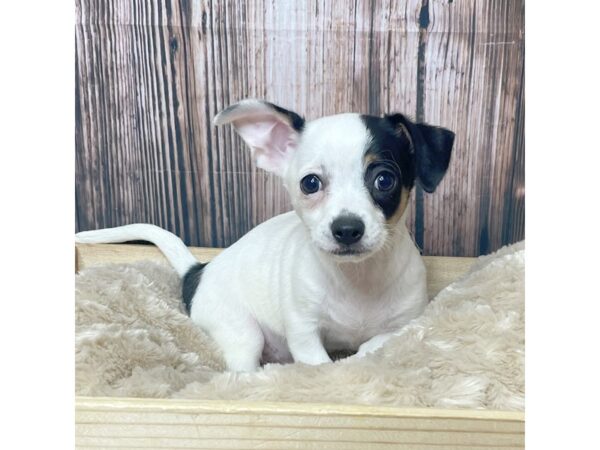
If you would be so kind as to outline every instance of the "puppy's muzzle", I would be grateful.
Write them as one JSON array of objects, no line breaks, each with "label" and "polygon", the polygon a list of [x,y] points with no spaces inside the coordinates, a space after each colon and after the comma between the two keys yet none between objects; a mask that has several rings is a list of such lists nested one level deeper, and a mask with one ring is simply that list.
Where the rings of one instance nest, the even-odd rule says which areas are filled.
[{"label": "puppy's muzzle", "polygon": [[365,223],[356,215],[349,214],[347,215],[340,216],[332,222],[331,227],[332,235],[338,243],[346,245],[352,245],[359,241],[363,236],[365,229]]}]

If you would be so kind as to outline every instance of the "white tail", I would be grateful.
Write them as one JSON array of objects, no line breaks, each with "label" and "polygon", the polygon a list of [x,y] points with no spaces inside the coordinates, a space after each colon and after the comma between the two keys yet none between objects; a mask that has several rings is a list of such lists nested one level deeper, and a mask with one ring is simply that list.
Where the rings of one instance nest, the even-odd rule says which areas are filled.
[{"label": "white tail", "polygon": [[132,224],[119,227],[80,232],[75,235],[76,242],[81,243],[116,243],[137,240],[142,240],[151,242],[158,247],[179,275],[182,278],[192,266],[198,262],[185,245],[180,238],[166,230],[154,225],[148,224]]}]

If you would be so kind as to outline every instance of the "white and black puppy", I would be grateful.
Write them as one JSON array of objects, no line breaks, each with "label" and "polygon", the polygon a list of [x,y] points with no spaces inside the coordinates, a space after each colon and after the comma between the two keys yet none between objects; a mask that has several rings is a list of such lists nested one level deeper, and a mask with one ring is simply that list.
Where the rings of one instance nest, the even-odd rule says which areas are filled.
[{"label": "white and black puppy", "polygon": [[157,226],[142,224],[77,233],[77,241],[91,243],[145,239],[156,244],[183,278],[183,299],[192,319],[216,341],[222,350],[229,370],[254,372],[262,362],[296,362],[319,364],[331,361],[327,351],[342,349],[358,350],[358,356],[375,350],[411,320],[420,315],[427,303],[425,267],[404,223],[411,189],[417,181],[426,192],[433,192],[447,170],[455,134],[446,129],[413,122],[401,114],[387,115],[383,118],[352,113],[329,116],[307,122],[297,114],[267,102],[250,99],[230,106],[215,117],[215,125],[232,124],[249,147],[256,165],[281,177],[293,203],[294,211],[277,216],[259,225],[207,264],[198,263],[179,238]]}]

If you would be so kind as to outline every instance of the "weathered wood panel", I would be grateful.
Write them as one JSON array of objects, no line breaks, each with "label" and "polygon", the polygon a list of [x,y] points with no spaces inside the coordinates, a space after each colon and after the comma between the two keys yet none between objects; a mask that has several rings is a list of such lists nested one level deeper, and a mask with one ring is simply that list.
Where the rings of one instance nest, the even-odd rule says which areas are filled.
[{"label": "weathered wood panel", "polygon": [[519,158],[523,149],[522,89],[524,80],[523,4],[519,1],[491,1],[433,2],[429,6],[429,20],[422,39],[424,50],[424,87],[418,93],[418,101],[424,105],[419,119],[457,130],[454,159],[445,181],[435,195],[424,197],[424,252],[446,254],[484,254],[523,237],[523,220],[517,224],[513,215],[523,206],[514,204],[522,199],[524,163]]},{"label": "weathered wood panel", "polygon": [[338,112],[355,111],[377,114],[399,110],[425,121],[450,127],[457,132],[455,154],[448,177],[433,196],[417,191],[408,222],[425,254],[472,256],[524,238],[523,119],[523,1],[496,1],[358,0],[344,4],[319,0],[264,2],[156,0],[76,0],[76,228],[81,230],[139,222],[151,222],[177,233],[190,245],[223,247],[231,244],[255,225],[290,208],[289,201],[278,180],[253,166],[240,140],[229,127],[216,130],[210,121],[221,108],[244,97],[261,97],[302,113],[309,119]]}]

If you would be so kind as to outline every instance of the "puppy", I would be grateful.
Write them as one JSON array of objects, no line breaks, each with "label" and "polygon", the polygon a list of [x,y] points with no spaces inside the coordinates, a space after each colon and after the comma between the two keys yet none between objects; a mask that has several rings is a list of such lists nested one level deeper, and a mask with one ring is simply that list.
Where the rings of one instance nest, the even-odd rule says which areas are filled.
[{"label": "puppy", "polygon": [[230,106],[214,118],[215,125],[232,124],[247,145],[257,166],[280,177],[291,198],[294,211],[277,216],[259,225],[207,264],[198,263],[179,238],[153,225],[142,224],[78,233],[75,240],[90,243],[148,240],[158,246],[183,279],[183,300],[192,320],[212,337],[222,349],[229,371],[254,371],[264,362],[300,362],[313,365],[331,362],[328,351],[343,349],[357,350],[359,356],[380,348],[387,339],[422,312],[427,303],[425,266],[404,224],[410,192],[417,181],[426,192],[433,192],[447,170],[455,134],[446,129],[413,122],[400,113],[378,117],[351,113],[328,116],[307,122],[297,114],[265,101],[249,99]]}]

